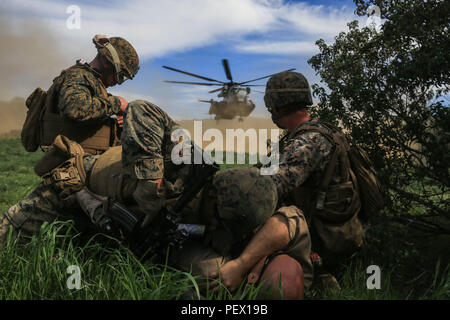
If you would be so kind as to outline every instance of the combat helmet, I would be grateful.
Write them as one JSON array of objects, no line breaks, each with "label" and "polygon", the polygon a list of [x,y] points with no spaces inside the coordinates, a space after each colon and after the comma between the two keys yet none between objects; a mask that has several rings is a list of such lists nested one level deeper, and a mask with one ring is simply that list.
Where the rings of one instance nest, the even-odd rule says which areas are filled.
[{"label": "combat helmet", "polygon": [[274,75],[270,77],[266,85],[265,95],[264,98],[265,104],[269,111],[276,109],[280,111],[285,110],[293,111],[313,104],[311,92],[308,82],[304,75],[300,73],[291,71],[286,71]]},{"label": "combat helmet", "polygon": [[263,225],[274,212],[278,199],[276,185],[269,176],[260,175],[259,169],[255,168],[235,168],[217,172],[212,183],[214,187],[217,198],[217,217],[221,225],[232,234],[235,241],[243,240],[252,234]]},{"label": "combat helmet", "polygon": [[119,84],[123,83],[127,78],[132,80],[139,70],[139,58],[137,53],[131,44],[126,40],[120,37],[114,37],[108,38],[104,35],[97,35],[92,39],[99,53],[101,54],[115,67],[118,85]]}]

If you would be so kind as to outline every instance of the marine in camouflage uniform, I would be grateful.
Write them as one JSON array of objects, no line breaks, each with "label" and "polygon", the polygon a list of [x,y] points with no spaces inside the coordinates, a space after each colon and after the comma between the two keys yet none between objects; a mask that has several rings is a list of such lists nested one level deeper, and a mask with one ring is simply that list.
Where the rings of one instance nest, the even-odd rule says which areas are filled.
[{"label": "marine in camouflage uniform", "polygon": [[[118,143],[118,137],[115,133],[116,123],[110,116],[121,113],[121,103],[119,97],[113,96],[107,93],[106,86],[124,82],[126,78],[131,79],[135,76],[139,68],[139,59],[135,50],[128,41],[119,37],[106,38],[105,36],[95,36],[93,41],[98,51],[97,60],[103,58],[116,70],[109,72],[103,72],[80,60],[73,66],[63,71],[60,76],[54,79],[53,84],[48,91],[41,122],[41,145],[44,150],[48,150],[58,134],[62,134],[81,144],[86,152],[92,154],[99,154]],[[68,209],[68,202],[62,201],[51,186],[40,183],[33,191],[6,212],[0,216],[0,248],[4,243],[8,228],[11,224],[15,235],[19,230],[25,235],[31,235],[38,232],[43,222],[50,222],[58,218],[78,220],[79,209],[75,204],[75,215]],[[88,172],[92,167],[95,157],[86,157],[85,164]]]},{"label": "marine in camouflage uniform", "polygon": [[[150,215],[149,221],[159,210],[163,204],[164,199],[177,196],[181,191],[181,172],[186,172],[182,165],[176,166],[171,163],[170,152],[174,144],[170,140],[172,131],[180,127],[163,110],[148,101],[138,100],[129,103],[125,115],[123,137],[124,144],[122,153],[122,146],[113,147],[101,155],[91,155],[84,158],[84,163],[88,187],[94,192],[102,196],[107,196],[126,201],[136,201],[142,214]],[[26,235],[37,234],[43,222],[52,222],[57,218],[65,220],[74,219],[89,224],[87,216],[82,213],[78,204],[74,201],[70,202],[62,200],[53,186],[40,183],[33,191],[1,216],[0,233],[0,246],[5,241],[8,228],[12,224],[15,234],[19,231]],[[164,178],[161,184],[154,180]]]},{"label": "marine in camouflage uniform", "polygon": [[[199,203],[194,211],[201,214],[189,219],[189,214],[185,215],[186,223],[204,223],[210,227],[202,240],[191,239],[184,245],[182,250],[174,252],[170,257],[173,265],[186,271],[209,278],[217,276],[218,268],[222,268],[229,262],[239,257],[267,222],[275,216],[287,221],[293,220],[297,223],[290,223],[288,229],[289,242],[283,249],[282,255],[288,255],[300,263],[303,273],[304,285],[307,289],[312,284],[312,266],[309,255],[311,245],[308,230],[299,230],[301,216],[296,207],[286,207],[276,210],[278,199],[277,188],[270,177],[261,175],[257,168],[247,168],[243,167],[219,171],[212,180],[211,184],[204,187]],[[251,268],[242,270],[251,279]],[[264,270],[259,269],[256,274],[259,278],[264,274]],[[263,256],[261,261],[268,264],[271,259]],[[270,241],[267,237],[264,241]],[[290,284],[284,284],[287,288]]]},{"label": "marine in camouflage uniform", "polygon": [[172,133],[180,128],[179,124],[169,117],[161,108],[150,102],[142,100],[138,100],[128,104],[124,120],[124,129],[122,133],[122,158],[123,174],[138,182],[132,196],[147,216],[146,224],[150,222],[159,211],[167,198],[174,198],[182,192],[182,183],[187,171],[185,165],[174,165],[171,159],[172,149],[178,141],[172,141]]},{"label": "marine in camouflage uniform", "polygon": [[[330,174],[331,180],[324,191],[321,185],[325,175],[335,147],[335,143],[332,137],[337,132],[323,123],[310,118],[306,108],[313,104],[308,82],[302,74],[294,72],[284,72],[273,76],[267,82],[264,100],[275,124],[284,129],[288,129],[288,133],[281,141],[284,146],[280,153],[279,170],[271,178],[276,184],[281,205],[289,206],[290,215],[300,217],[301,224],[296,228],[310,231],[312,240],[313,250],[319,252],[325,263],[332,264],[344,257],[354,253],[362,246],[362,225],[357,217],[360,205],[356,182],[351,180],[346,172],[342,172],[344,158],[339,158],[334,169]],[[344,212],[350,208],[352,212],[350,216],[344,216]],[[326,195],[319,201],[319,194],[322,190]]]},{"label": "marine in camouflage uniform", "polygon": [[[46,103],[42,117],[41,132],[41,146],[46,150],[58,134],[62,134],[70,139],[79,143],[84,147],[86,152],[97,154],[105,151],[108,147],[119,143],[116,121],[111,116],[122,114],[120,97],[109,94],[105,89],[109,86],[122,83],[127,79],[132,79],[136,74],[139,68],[139,59],[136,52],[129,42],[122,38],[118,37],[107,38],[103,36],[95,36],[94,42],[98,50],[98,54],[95,60],[95,67],[82,60],[78,60],[76,65],[62,71],[60,75],[54,79],[52,85],[47,93]],[[117,61],[119,72],[112,67]],[[102,64],[98,61],[107,61]]]}]

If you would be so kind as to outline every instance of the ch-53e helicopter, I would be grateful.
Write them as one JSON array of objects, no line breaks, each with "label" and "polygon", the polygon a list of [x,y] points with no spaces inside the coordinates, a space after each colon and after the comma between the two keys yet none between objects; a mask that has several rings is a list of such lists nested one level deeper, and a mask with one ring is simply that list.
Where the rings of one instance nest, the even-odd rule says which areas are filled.
[{"label": "ch-53e helicopter", "polygon": [[[172,83],[186,84],[208,86],[220,86],[220,88],[209,91],[209,93],[219,92],[218,97],[224,99],[221,101],[216,101],[212,99],[208,100],[197,100],[200,102],[210,103],[209,114],[215,115],[215,120],[226,119],[234,119],[235,117],[239,117],[239,121],[243,121],[243,118],[249,116],[251,112],[255,109],[255,103],[248,97],[251,91],[250,87],[263,86],[265,85],[250,85],[247,83],[267,78],[273,75],[273,74],[255,79],[242,82],[234,82],[231,73],[228,60],[223,58],[222,62],[226,76],[229,82],[221,81],[184,71],[163,65],[164,68],[208,81],[210,83],[200,82],[173,81],[165,80],[165,82]],[[289,71],[296,70],[295,69],[284,70]]]}]

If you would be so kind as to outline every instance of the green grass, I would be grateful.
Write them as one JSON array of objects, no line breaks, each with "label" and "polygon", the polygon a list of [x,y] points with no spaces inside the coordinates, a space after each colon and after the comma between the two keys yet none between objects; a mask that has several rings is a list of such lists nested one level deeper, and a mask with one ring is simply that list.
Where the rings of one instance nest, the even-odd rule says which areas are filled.
[{"label": "green grass", "polygon": [[[210,290],[200,290],[204,281],[187,273],[172,268],[163,262],[148,261],[144,263],[138,260],[127,249],[109,245],[103,236],[98,235],[86,240],[80,235],[71,222],[58,222],[42,226],[40,235],[35,236],[24,245],[12,240],[5,249],[0,250],[0,299],[149,299],[168,300],[192,298],[199,299],[201,291],[204,299],[255,299],[262,290],[258,287],[243,284],[239,290],[232,294],[222,286],[216,293]],[[305,299],[450,299],[450,241],[449,236],[437,236],[425,235],[398,224],[382,222],[369,228],[366,232],[368,245],[360,254],[339,266],[334,272],[342,288],[339,292],[325,291],[314,288],[307,295]],[[18,139],[0,140],[0,210],[5,211],[28,193],[40,180],[33,172],[33,167],[42,155],[42,151],[30,154],[24,151]],[[373,264],[381,267],[381,289],[367,290],[366,281],[369,276],[366,272],[367,267]],[[81,289],[68,289],[66,283],[70,275],[66,269],[73,264],[79,266],[81,271]],[[222,169],[233,165],[221,165]]]},{"label": "green grass", "polygon": [[[58,221],[50,224],[46,223],[42,226],[40,234],[33,237],[23,244],[9,236],[6,248],[0,251],[0,300],[11,299],[64,299],[105,300],[115,299],[138,300],[146,299],[153,300],[201,299],[254,299],[258,293],[260,288],[252,286],[242,287],[238,292],[231,294],[225,287],[220,286],[216,293],[208,289],[200,293],[201,279],[193,276],[189,273],[174,269],[165,264],[139,261],[127,248],[119,248],[113,249],[111,245],[106,245],[108,240],[102,235],[96,235],[87,241],[81,240],[73,225],[73,221],[64,222]],[[80,271],[81,287],[69,289],[67,282],[72,283],[70,278],[72,274],[67,268],[74,265],[78,266]]]}]

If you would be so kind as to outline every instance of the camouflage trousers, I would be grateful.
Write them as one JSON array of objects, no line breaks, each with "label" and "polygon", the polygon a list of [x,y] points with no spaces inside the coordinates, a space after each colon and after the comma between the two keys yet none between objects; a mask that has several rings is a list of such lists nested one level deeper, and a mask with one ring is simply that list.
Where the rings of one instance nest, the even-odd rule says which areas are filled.
[{"label": "camouflage trousers", "polygon": [[[25,197],[2,214],[0,216],[0,248],[4,247],[9,227],[12,226],[12,235],[15,236],[20,232],[22,236],[28,237],[38,233],[43,223],[47,222],[51,223],[57,219],[64,220],[73,220],[81,227],[85,229],[89,227],[89,220],[75,201],[62,201],[54,188],[50,185],[45,185],[41,182]],[[84,158],[84,166],[87,174],[90,174],[95,163],[99,156],[95,155]]]},{"label": "camouflage trousers", "polygon": [[77,206],[69,204],[60,200],[57,193],[53,190],[51,186],[46,186],[41,183],[23,199],[13,206],[0,216],[0,248],[4,248],[6,241],[8,232],[10,225],[12,228],[12,236],[15,237],[20,233],[20,238],[21,242],[27,238],[39,233],[40,228],[44,222],[52,222],[58,219],[62,220],[88,221],[82,214]]}]

